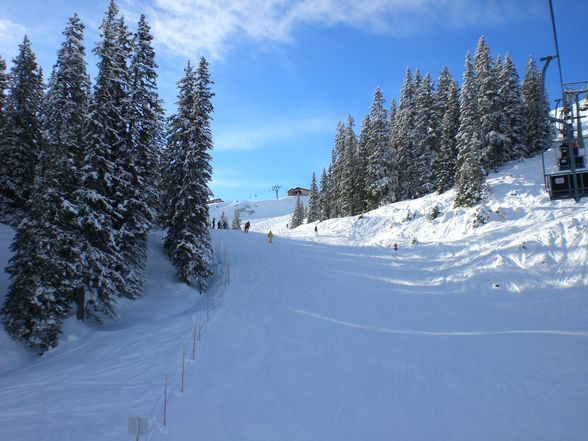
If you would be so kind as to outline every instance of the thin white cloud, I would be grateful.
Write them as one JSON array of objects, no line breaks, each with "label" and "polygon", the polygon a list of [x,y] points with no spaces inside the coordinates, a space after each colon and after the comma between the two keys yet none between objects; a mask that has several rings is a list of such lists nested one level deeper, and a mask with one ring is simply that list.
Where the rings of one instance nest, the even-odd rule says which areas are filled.
[{"label": "thin white cloud", "polygon": [[216,176],[231,177],[241,176],[241,171],[235,169],[223,168],[215,167],[214,169],[214,173]]},{"label": "thin white cloud", "polygon": [[336,121],[332,118],[325,116],[288,116],[278,120],[270,118],[264,120],[231,125],[220,124],[215,128],[214,149],[221,151],[238,150],[242,151],[276,147],[280,145],[283,141],[298,138],[306,134],[321,133],[332,133],[336,125]]},{"label": "thin white cloud", "polygon": [[249,177],[238,179],[228,179],[216,178],[214,175],[210,184],[210,188],[222,188],[226,189],[241,188],[241,189],[246,188],[252,189],[263,188],[271,188],[272,184],[270,181],[257,181],[253,180]]},{"label": "thin white cloud", "polygon": [[501,23],[524,15],[522,9],[528,14],[529,5],[520,5],[509,0],[279,0],[152,0],[149,15],[158,42],[174,53],[193,58],[203,54],[213,59],[223,58],[239,41],[255,41],[267,44],[288,42],[294,39],[296,30],[302,25],[325,26],[344,25],[368,32],[385,33],[399,38],[422,32],[429,32],[441,27],[456,27],[471,26],[480,23]]},{"label": "thin white cloud", "polygon": [[2,55],[8,64],[11,60],[12,56],[16,55],[17,47],[22,41],[25,33],[25,28],[18,24],[8,20],[0,18],[0,55]]}]

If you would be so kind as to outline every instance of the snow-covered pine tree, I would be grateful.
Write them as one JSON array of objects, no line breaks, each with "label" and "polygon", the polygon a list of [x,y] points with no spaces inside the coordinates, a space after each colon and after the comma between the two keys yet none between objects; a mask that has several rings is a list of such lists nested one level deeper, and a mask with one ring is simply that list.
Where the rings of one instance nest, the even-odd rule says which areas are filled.
[{"label": "snow-covered pine tree", "polygon": [[504,146],[506,139],[505,133],[506,129],[503,114],[500,105],[498,81],[496,68],[494,61],[491,57],[489,48],[483,35],[479,40],[474,56],[474,76],[476,83],[478,99],[479,118],[483,144],[481,149],[482,163],[486,170],[494,169],[501,164],[505,162]]},{"label": "snow-covered pine tree", "polygon": [[[202,281],[213,273],[211,265],[213,250],[208,224],[209,213],[208,208],[208,200],[211,194],[209,186],[212,176],[211,156],[209,152],[213,149],[213,143],[211,125],[213,108],[212,99],[214,95],[211,89],[214,84],[210,77],[209,64],[205,58],[201,56],[197,72],[197,78],[196,91],[197,95],[196,122],[198,129],[198,160],[197,165],[199,170],[197,192],[194,196],[199,204],[199,222],[196,234],[199,240],[199,254],[196,269]],[[206,283],[200,283],[201,287],[206,287]]]},{"label": "snow-covered pine tree", "polygon": [[399,199],[412,199],[416,197],[416,173],[414,165],[416,161],[414,145],[415,106],[414,102],[415,98],[415,86],[410,69],[407,69],[401,90],[397,112],[395,131],[393,133],[392,145],[396,152],[397,156],[397,166],[399,178],[400,194]]},{"label": "snow-covered pine tree", "polygon": [[123,223],[120,231],[121,251],[129,272],[126,276],[128,287],[127,296],[133,298],[141,295],[145,276],[144,269],[147,256],[147,236],[156,218],[156,212],[159,201],[157,182],[159,155],[159,147],[162,137],[163,108],[157,90],[157,78],[155,56],[151,43],[153,38],[144,15],[141,15],[133,42],[130,69],[130,92],[128,114],[127,148],[120,160],[121,166],[130,180],[130,185],[124,189],[125,197],[123,203]]},{"label": "snow-covered pine tree", "polygon": [[295,207],[293,211],[289,225],[290,229],[296,228],[304,223],[305,208],[300,196],[297,196]]},{"label": "snow-covered pine tree", "polygon": [[84,44],[84,25],[75,13],[69,20],[64,32],[65,40],[58,52],[57,61],[50,77],[43,108],[43,128],[46,134],[46,146],[42,151],[43,160],[38,170],[48,177],[45,186],[53,188],[67,201],[64,206],[75,204],[73,195],[80,188],[84,137],[84,127],[86,123],[91,92],[91,82],[87,72],[86,55]]},{"label": "snow-covered pine tree", "polygon": [[370,127],[368,143],[368,164],[366,184],[368,190],[367,209],[372,210],[377,208],[382,205],[396,201],[398,192],[396,175],[396,155],[391,145],[389,121],[387,111],[384,106],[385,101],[379,87],[377,87],[374,93],[373,101],[369,111],[370,119]]},{"label": "snow-covered pine tree", "polygon": [[[39,241],[40,231],[26,218],[20,223],[11,248],[14,252],[6,269],[11,276],[11,281],[8,294],[1,312],[4,317],[4,325],[8,333],[14,338],[25,342],[27,346],[45,350],[56,345],[62,326],[63,321],[70,313],[71,301],[55,288],[61,284],[59,268],[50,257],[53,253],[50,249],[62,238],[58,237],[52,237],[48,240]],[[49,235],[45,232],[42,236],[45,240]],[[36,211],[38,204],[31,211]],[[36,217],[38,213],[32,213]]]},{"label": "snow-covered pine tree", "polygon": [[84,273],[85,289],[84,295],[85,315],[100,320],[103,315],[118,318],[116,298],[120,296],[133,297],[134,291],[124,278],[131,272],[121,252],[121,229],[124,224],[124,202],[126,191],[131,184],[130,176],[123,166],[128,144],[128,107],[129,73],[127,64],[128,58],[128,32],[123,20],[118,17],[118,5],[112,0],[100,28],[102,39],[94,50],[98,58],[98,72],[87,119],[84,151],[82,187],[77,195],[80,207],[80,224],[86,240]]},{"label": "snow-covered pine tree", "polygon": [[450,91],[456,84],[454,79],[447,66],[444,66],[441,71],[440,75],[437,81],[437,88],[435,96],[435,108],[437,113],[437,117],[440,122],[443,118],[449,105],[450,98],[449,97]]},{"label": "snow-covered pine tree", "polygon": [[235,209],[234,211],[231,227],[234,230],[241,230],[241,222],[240,211],[239,209]]},{"label": "snow-covered pine tree", "polygon": [[435,163],[438,155],[439,133],[439,126],[438,113],[436,108],[435,97],[431,76],[427,73],[422,79],[420,87],[416,92],[415,101],[414,160],[416,187],[416,196],[419,197],[434,191],[435,187],[434,176],[432,172],[435,168]]},{"label": "snow-covered pine tree", "polygon": [[[37,222],[47,236],[38,240],[49,242],[54,238],[58,238],[48,253],[48,257],[59,270],[62,280],[57,288],[59,293],[70,301],[81,303],[80,295],[83,291],[82,251],[84,246],[83,235],[78,225],[79,203],[76,196],[82,184],[82,173],[84,138],[91,91],[90,77],[87,73],[86,54],[84,43],[84,25],[75,13],[69,20],[64,32],[65,40],[58,54],[57,62],[53,69],[49,83],[44,105],[43,126],[46,136],[46,146],[42,151],[37,171],[37,197],[33,199],[33,206],[40,203],[41,207],[33,207],[34,212],[41,215],[38,219],[31,215],[31,220]],[[78,310],[81,319],[82,304]]]},{"label": "snow-covered pine tree", "polygon": [[392,97],[389,113],[390,141],[392,146],[393,145],[394,133],[396,129],[397,111],[397,107],[396,100]]},{"label": "snow-covered pine tree", "polygon": [[456,136],[458,132],[460,120],[459,113],[459,94],[457,84],[453,79],[448,84],[444,92],[445,97],[444,112],[441,122],[441,134],[439,144],[438,155],[435,170],[436,191],[441,194],[452,188],[455,182],[456,165],[457,157],[457,143]]},{"label": "snow-covered pine tree", "polygon": [[478,103],[476,85],[474,75],[474,70],[469,52],[466,56],[465,69],[460,98],[460,125],[457,137],[457,145],[458,151],[456,181],[456,197],[454,203],[456,207],[464,206],[471,207],[477,204],[482,198],[485,185],[485,173],[480,161],[480,148],[482,144],[480,122],[478,115]]},{"label": "snow-covered pine tree", "polygon": [[27,202],[31,196],[34,184],[35,169],[39,152],[42,147],[43,141],[40,118],[43,94],[43,82],[41,70],[37,63],[29,39],[25,36],[23,42],[19,47],[18,55],[13,60],[13,66],[9,74],[8,93],[6,99],[4,128],[0,140],[0,221],[16,226],[25,216],[27,209]]},{"label": "snow-covered pine tree", "polygon": [[320,220],[320,197],[315,174],[313,172],[310,187],[310,191],[308,204],[307,209],[307,223],[315,222]]},{"label": "snow-covered pine tree", "polygon": [[75,14],[70,20],[64,32],[66,38],[58,53],[58,59],[50,77],[43,113],[43,126],[46,136],[46,143],[40,153],[36,171],[34,192],[29,203],[30,208],[24,220],[19,224],[12,247],[14,253],[7,271],[11,274],[11,283],[4,308],[5,325],[10,335],[25,342],[29,346],[44,350],[56,346],[64,319],[68,316],[82,286],[81,272],[81,235],[77,223],[77,208],[73,196],[80,184],[81,149],[84,123],[90,94],[90,79],[86,72],[85,51],[83,44],[83,25]]},{"label": "snow-covered pine tree", "polygon": [[207,202],[210,192],[208,186],[212,172],[209,151],[213,147],[210,126],[211,114],[213,110],[211,84],[207,60],[201,58],[196,75],[189,62],[185,70],[184,78],[179,82],[178,111],[170,125],[171,133],[169,139],[173,145],[172,150],[179,154],[176,158],[177,170],[181,179],[173,214],[164,245],[170,259],[176,268],[178,276],[183,282],[191,284],[203,291],[207,286],[207,279],[211,274],[212,245],[208,225],[208,207]]},{"label": "snow-covered pine tree", "polygon": [[369,145],[370,119],[369,112],[363,119],[359,137],[357,144],[356,165],[357,169],[355,183],[356,181],[356,186],[355,190],[357,203],[356,209],[358,214],[367,211],[368,192],[366,183],[367,176],[369,152],[368,151]]},{"label": "snow-covered pine tree", "polygon": [[223,227],[224,229],[224,225],[228,225],[228,219],[224,211],[220,214],[219,221],[222,229]]},{"label": "snow-covered pine tree", "polygon": [[2,133],[4,127],[6,123],[6,114],[5,116],[6,108],[6,90],[8,89],[9,79],[8,75],[6,71],[7,67],[5,60],[0,56],[0,137],[3,137]]},{"label": "snow-covered pine tree", "polygon": [[396,131],[397,117],[397,106],[396,102],[394,98],[392,98],[389,113],[389,133],[388,135],[390,146],[394,160],[394,166],[392,170],[391,176],[391,187],[395,189],[395,199],[391,202],[395,202],[400,200],[402,192],[398,167],[398,157],[396,149],[394,145],[394,136]]},{"label": "snow-covered pine tree", "polygon": [[524,110],[520,80],[516,67],[512,61],[508,52],[507,52],[501,65],[498,77],[499,93],[499,100],[505,122],[506,133],[505,148],[505,160],[509,161],[520,158],[524,155],[524,133],[525,129],[524,118]]},{"label": "snow-covered pine tree", "polygon": [[335,145],[332,151],[331,170],[331,196],[330,201],[331,211],[331,218],[334,218],[343,216],[342,207],[344,196],[344,190],[342,181],[345,170],[345,125],[339,120],[337,127],[335,141]]},{"label": "snow-covered pine tree", "polygon": [[[9,86],[9,77],[6,71],[7,67],[5,60],[0,55],[0,174],[4,173],[6,157],[5,159],[4,149],[5,147],[3,140],[5,137],[4,131],[6,124],[6,103],[7,99],[6,92]],[[6,210],[5,205],[8,201],[5,201],[2,192],[2,187],[4,179],[0,175],[0,222],[4,222],[7,221],[4,214]]]},{"label": "snow-covered pine tree", "polygon": [[359,203],[357,199],[357,188],[356,177],[358,172],[357,167],[357,138],[354,129],[354,120],[352,116],[348,115],[344,133],[344,143],[345,149],[342,161],[342,173],[340,177],[340,207],[342,216],[351,216],[357,214],[359,209]]},{"label": "snow-covered pine tree", "polygon": [[331,215],[331,207],[330,203],[331,193],[331,187],[330,174],[324,167],[323,169],[320,182],[319,200],[320,212],[320,220],[330,219]]},{"label": "snow-covered pine tree", "polygon": [[526,157],[530,157],[543,151],[548,148],[551,135],[551,129],[548,117],[548,99],[542,83],[541,73],[537,68],[533,58],[529,57],[526,67],[522,89],[524,110],[525,136],[525,149],[524,153]]}]

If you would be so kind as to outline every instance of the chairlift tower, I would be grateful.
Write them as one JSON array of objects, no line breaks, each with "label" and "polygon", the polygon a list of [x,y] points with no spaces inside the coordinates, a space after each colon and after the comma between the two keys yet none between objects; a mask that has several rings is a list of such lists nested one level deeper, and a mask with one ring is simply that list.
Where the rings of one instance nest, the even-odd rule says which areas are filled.
[{"label": "chairlift tower", "polygon": [[[549,0],[550,13],[556,54],[541,59],[545,63],[543,69],[543,87],[545,82],[545,73],[549,64],[553,59],[557,60],[562,96],[555,111],[555,116],[550,117],[560,135],[558,141],[559,145],[555,149],[555,165],[546,167],[545,151],[543,155],[543,168],[545,185],[551,199],[560,199],[573,198],[577,201],[584,196],[588,196],[588,170],[586,166],[586,145],[588,141],[585,139],[582,127],[582,117],[588,113],[588,81],[569,82],[563,83],[556,28],[553,11],[552,0]],[[582,99],[586,100],[582,107],[581,103]],[[561,102],[561,109],[558,108]]]}]

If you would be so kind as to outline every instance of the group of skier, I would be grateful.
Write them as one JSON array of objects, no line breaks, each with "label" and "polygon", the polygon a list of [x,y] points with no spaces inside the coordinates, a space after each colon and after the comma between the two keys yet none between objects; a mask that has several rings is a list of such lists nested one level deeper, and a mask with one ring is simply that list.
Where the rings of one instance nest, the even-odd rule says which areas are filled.
[{"label": "group of skier", "polygon": [[[211,226],[213,230],[216,226],[217,229],[228,229],[229,227],[228,222],[225,220],[220,220],[216,221],[216,218],[213,218],[211,222]],[[244,226],[244,230],[247,234],[248,233],[250,228],[250,223],[251,222],[247,221]]]},{"label": "group of skier", "polygon": [[217,229],[227,229],[229,228],[228,223],[226,220],[219,220],[218,223],[214,217],[211,224],[213,230],[215,227],[215,225]]}]

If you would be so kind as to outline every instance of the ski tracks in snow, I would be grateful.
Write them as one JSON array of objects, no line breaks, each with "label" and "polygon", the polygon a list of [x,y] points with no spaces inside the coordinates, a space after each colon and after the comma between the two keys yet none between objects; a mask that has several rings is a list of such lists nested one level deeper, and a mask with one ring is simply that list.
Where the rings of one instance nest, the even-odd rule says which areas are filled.
[{"label": "ski tracks in snow", "polygon": [[564,336],[571,336],[588,337],[588,331],[572,331],[550,330],[512,330],[490,331],[454,331],[450,332],[444,331],[431,331],[417,330],[395,329],[369,326],[340,320],[307,311],[298,309],[288,308],[293,312],[311,317],[335,324],[367,331],[390,334],[409,335],[451,336],[479,336],[500,335],[523,334],[557,335]]}]

